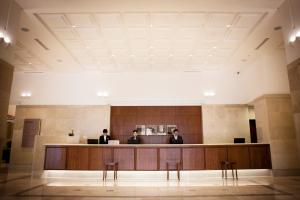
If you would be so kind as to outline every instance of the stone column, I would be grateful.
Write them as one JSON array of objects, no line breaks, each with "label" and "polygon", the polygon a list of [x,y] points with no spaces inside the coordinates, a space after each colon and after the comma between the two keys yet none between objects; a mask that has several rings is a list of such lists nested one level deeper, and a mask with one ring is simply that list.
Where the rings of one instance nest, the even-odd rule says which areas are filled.
[{"label": "stone column", "polygon": [[13,75],[13,66],[0,59],[0,155],[2,155],[3,144],[4,145],[6,141],[7,123],[7,118],[9,102]]},{"label": "stone column", "polygon": [[294,123],[291,99],[290,95],[286,94],[280,95],[264,95],[260,97],[254,101],[256,121],[257,126],[258,142],[265,143],[269,143],[271,147],[271,152],[272,164],[274,175],[295,175],[300,173],[300,165],[298,147],[297,149],[296,131]]}]

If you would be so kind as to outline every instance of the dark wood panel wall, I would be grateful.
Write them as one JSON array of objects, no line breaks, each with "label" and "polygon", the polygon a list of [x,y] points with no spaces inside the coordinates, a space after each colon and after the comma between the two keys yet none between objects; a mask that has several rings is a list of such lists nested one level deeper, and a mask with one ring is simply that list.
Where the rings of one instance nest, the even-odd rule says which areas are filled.
[{"label": "dark wood panel wall", "polygon": [[[111,106],[111,116],[110,129],[112,138],[120,140],[120,143],[125,144],[130,136],[132,136],[132,129],[133,131],[137,125],[158,125],[162,124],[167,125],[177,125],[179,131],[183,138],[185,144],[203,144],[202,123],[202,113],[201,106]],[[156,144],[163,143],[168,143],[168,136],[142,136],[141,139],[142,143]]]},{"label": "dark wood panel wall", "polygon": [[77,146],[47,147],[46,150],[44,169],[49,170],[103,170],[105,162],[117,161],[119,164],[119,170],[166,170],[166,160],[176,160],[180,161],[183,170],[216,170],[220,169],[220,161],[236,161],[238,169],[271,169],[270,145],[221,145],[217,146],[211,145],[195,145],[183,146],[178,145],[160,146],[147,146],[129,145],[121,146],[100,147],[94,146]]}]

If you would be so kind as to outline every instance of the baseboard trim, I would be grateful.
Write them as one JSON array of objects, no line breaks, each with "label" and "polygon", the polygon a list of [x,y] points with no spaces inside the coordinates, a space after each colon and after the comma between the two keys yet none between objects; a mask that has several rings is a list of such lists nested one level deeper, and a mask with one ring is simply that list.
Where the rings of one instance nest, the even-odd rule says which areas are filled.
[{"label": "baseboard trim", "polygon": [[300,169],[274,169],[272,170],[273,174],[274,177],[283,176],[300,176]]}]

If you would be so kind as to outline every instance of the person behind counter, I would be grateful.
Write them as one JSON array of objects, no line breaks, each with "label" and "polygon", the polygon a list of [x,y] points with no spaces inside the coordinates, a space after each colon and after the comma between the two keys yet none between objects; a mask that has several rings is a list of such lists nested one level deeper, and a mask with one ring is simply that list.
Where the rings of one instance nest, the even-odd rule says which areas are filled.
[{"label": "person behind counter", "polygon": [[108,134],[107,136],[108,132],[108,130],[107,129],[103,129],[103,135],[100,136],[99,140],[99,144],[108,144],[108,142],[111,138]]},{"label": "person behind counter", "polygon": [[183,144],[183,140],[181,136],[179,135],[178,134],[178,129],[174,129],[173,132],[173,133],[170,139],[170,144]]},{"label": "person behind counter", "polygon": [[140,144],[140,137],[139,139],[137,130],[133,130],[133,136],[128,139],[128,144]]}]

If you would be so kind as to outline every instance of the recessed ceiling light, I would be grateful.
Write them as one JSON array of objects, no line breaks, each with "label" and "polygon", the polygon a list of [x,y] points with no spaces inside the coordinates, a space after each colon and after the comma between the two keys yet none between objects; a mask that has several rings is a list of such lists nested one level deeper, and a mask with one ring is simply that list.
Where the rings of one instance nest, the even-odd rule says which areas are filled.
[{"label": "recessed ceiling light", "polygon": [[207,55],[210,57],[212,57],[212,54]]},{"label": "recessed ceiling light", "polygon": [[188,56],[192,57],[194,55],[191,54]]},{"label": "recessed ceiling light", "polygon": [[152,46],[148,47],[151,49],[154,47]]},{"label": "recessed ceiling light", "polygon": [[153,27],[152,23],[151,25],[150,23],[150,27]]},{"label": "recessed ceiling light", "polygon": [[134,54],[131,54],[130,57],[134,57]]},{"label": "recessed ceiling light", "polygon": [[215,49],[218,47],[216,46],[212,47]]},{"label": "recessed ceiling light", "polygon": [[31,65],[33,63],[30,62],[27,64]]},{"label": "recessed ceiling light", "polygon": [[226,25],[227,28],[229,28],[233,25],[227,24],[229,25]]},{"label": "recessed ceiling light", "polygon": [[203,94],[204,96],[211,97],[216,95],[217,94],[213,91],[205,91]]},{"label": "recessed ceiling light", "polygon": [[113,55],[112,53],[111,57],[115,57],[114,53]]},{"label": "recessed ceiling light", "polygon": [[104,91],[105,92],[98,92],[97,95],[99,97],[107,97],[108,96],[108,92]]},{"label": "recessed ceiling light", "polygon": [[72,28],[76,28],[77,26],[76,25],[72,25]]},{"label": "recessed ceiling light", "polygon": [[290,42],[295,42],[296,40],[296,34],[295,36],[294,34],[290,36],[289,41]]},{"label": "recessed ceiling light", "polygon": [[9,43],[11,42],[10,38],[8,36],[4,36],[4,42],[8,44]]},{"label": "recessed ceiling light", "polygon": [[170,54],[169,57],[173,57],[173,54]]},{"label": "recessed ceiling light", "polygon": [[32,95],[31,92],[22,92],[21,95],[21,97],[30,97]]}]

